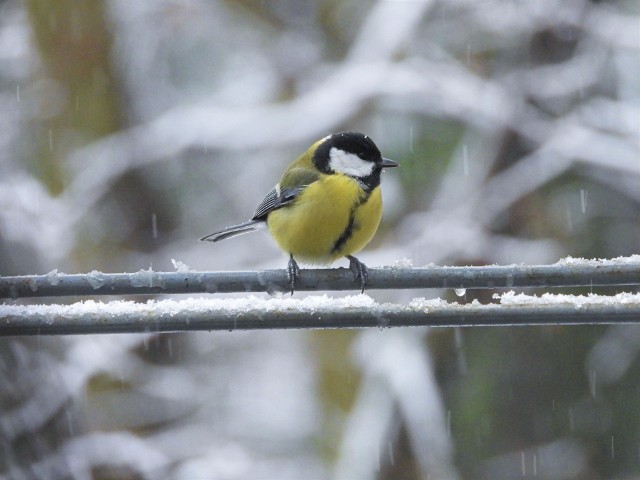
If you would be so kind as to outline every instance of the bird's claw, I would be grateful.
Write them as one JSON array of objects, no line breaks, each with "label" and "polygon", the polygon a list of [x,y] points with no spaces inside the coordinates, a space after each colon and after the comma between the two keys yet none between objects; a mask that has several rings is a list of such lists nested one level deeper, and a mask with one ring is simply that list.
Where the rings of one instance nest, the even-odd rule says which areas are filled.
[{"label": "bird's claw", "polygon": [[368,269],[365,264],[361,262],[354,256],[349,255],[346,257],[350,260],[349,268],[353,274],[355,280],[360,282],[361,289],[361,293],[364,293],[366,282],[368,278]]},{"label": "bird's claw", "polygon": [[288,263],[287,272],[287,276],[290,289],[291,295],[293,295],[298,278],[300,273],[300,269],[296,261],[294,260],[293,255],[291,255]]}]

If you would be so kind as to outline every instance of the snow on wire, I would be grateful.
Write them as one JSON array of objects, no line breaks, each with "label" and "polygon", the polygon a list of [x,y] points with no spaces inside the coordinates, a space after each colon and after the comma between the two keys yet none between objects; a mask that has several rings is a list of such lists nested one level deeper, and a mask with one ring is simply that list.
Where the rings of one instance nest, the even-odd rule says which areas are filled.
[{"label": "snow on wire", "polygon": [[37,335],[103,333],[154,333],[199,330],[230,330],[377,327],[381,329],[402,326],[482,326],[635,323],[640,322],[640,294],[623,293],[612,296],[587,295],[583,296],[546,294],[537,297],[510,293],[497,297],[499,304],[481,304],[477,301],[464,305],[439,299],[415,299],[407,305],[379,304],[365,294],[333,299],[326,295],[296,299],[292,298],[268,299],[251,296],[239,299],[200,298],[152,300],[142,303],[127,301],[97,302],[90,300],[69,305],[0,305],[0,335]]},{"label": "snow on wire", "polygon": [[[0,336],[17,335],[145,332],[150,333],[196,330],[238,330],[261,329],[386,327],[403,326],[470,326],[640,323],[640,293],[624,293],[608,296],[590,294],[586,296],[544,293],[539,297],[509,292],[494,296],[498,303],[481,304],[475,300],[467,305],[443,300],[415,299],[406,305],[378,304],[366,294],[334,299],[326,295],[301,298],[260,298],[253,296],[237,299],[211,297],[150,300],[145,303],[119,300],[104,303],[88,300],[66,305],[0,305]],[[54,270],[47,275],[0,277],[0,298],[68,296],[241,292],[268,292],[277,296],[287,290],[286,272],[279,270],[252,272],[198,272],[182,267],[176,272],[154,272],[150,269],[130,274],[110,274],[94,271],[88,274],[65,275]],[[368,289],[433,288],[490,288],[640,285],[640,255],[609,260],[588,260],[568,258],[552,265],[540,266],[521,265],[474,267],[374,268],[369,270]],[[348,269],[302,270],[297,291],[339,290],[360,289]]]},{"label": "snow on wire", "polygon": [[[104,273],[95,270],[87,274],[64,274],[54,270],[45,275],[0,277],[0,298],[115,295],[228,293],[259,292],[279,293],[289,291],[286,270],[203,272],[189,270],[179,261],[179,267],[176,272],[155,272],[150,269],[131,273]],[[568,257],[552,265],[531,266],[523,265],[467,267],[442,267],[402,268],[396,267],[370,268],[366,289],[401,289],[452,288],[456,289],[479,288],[571,287],[579,286],[640,285],[640,254],[608,260],[587,260]],[[296,291],[331,291],[360,290],[359,284],[347,268],[331,269],[303,269],[296,285]]]}]

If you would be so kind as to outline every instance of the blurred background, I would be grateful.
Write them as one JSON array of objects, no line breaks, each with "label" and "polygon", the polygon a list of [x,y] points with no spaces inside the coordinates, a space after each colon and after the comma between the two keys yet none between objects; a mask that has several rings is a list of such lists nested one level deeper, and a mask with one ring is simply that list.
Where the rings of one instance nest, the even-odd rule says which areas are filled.
[{"label": "blurred background", "polygon": [[[154,1],[4,0],[0,2],[0,275],[60,272],[172,270],[181,262],[195,270],[284,268],[287,259],[263,233],[213,245],[197,242],[200,236],[248,218],[290,161],[318,139],[334,131],[360,130],[373,138],[385,156],[402,163],[382,178],[385,209],[379,233],[359,258],[370,266],[525,264],[550,264],[565,256],[609,258],[640,253],[640,7],[636,1],[540,0],[439,1],[177,0]],[[0,478],[7,479],[514,479],[640,479],[640,328],[633,326],[565,327],[194,333],[153,336],[111,335],[0,339]],[[460,302],[491,301],[492,292],[369,291],[377,301],[405,302],[426,295]],[[619,288],[561,291],[612,294]]]}]

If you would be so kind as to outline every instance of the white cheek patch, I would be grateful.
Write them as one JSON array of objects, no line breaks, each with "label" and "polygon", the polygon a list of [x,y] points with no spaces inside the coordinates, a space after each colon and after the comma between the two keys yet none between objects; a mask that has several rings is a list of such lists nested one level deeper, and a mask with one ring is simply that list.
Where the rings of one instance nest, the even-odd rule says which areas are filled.
[{"label": "white cheek patch", "polygon": [[329,166],[331,170],[345,174],[352,177],[363,178],[370,175],[375,167],[375,163],[373,162],[363,160],[355,154],[346,152],[333,146],[330,151],[330,159]]}]

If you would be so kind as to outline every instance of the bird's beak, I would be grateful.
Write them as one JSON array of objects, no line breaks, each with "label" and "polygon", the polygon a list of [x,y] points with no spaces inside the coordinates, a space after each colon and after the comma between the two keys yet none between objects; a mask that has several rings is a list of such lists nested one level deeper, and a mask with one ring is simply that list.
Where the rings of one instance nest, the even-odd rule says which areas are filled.
[{"label": "bird's beak", "polygon": [[400,164],[392,160],[385,158],[382,159],[381,167],[384,168],[398,167],[399,165]]}]

